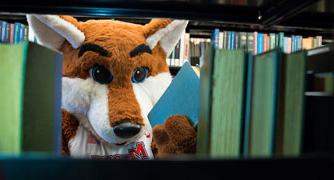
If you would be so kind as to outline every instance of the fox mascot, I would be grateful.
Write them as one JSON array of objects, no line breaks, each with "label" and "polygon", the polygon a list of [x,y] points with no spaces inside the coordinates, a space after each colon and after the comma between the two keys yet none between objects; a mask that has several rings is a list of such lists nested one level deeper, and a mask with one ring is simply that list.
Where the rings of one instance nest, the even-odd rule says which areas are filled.
[{"label": "fox mascot", "polygon": [[27,15],[28,24],[37,37],[40,43],[52,49],[62,52],[64,57],[63,66],[62,91],[62,154],[74,157],[84,157],[106,159],[152,159],[174,154],[194,153],[196,144],[196,133],[186,117],[179,115],[170,116],[163,124],[152,127],[147,117],[149,112],[167,88],[172,80],[166,60],[178,41],[187,24],[188,21],[164,19],[154,19],[145,25],[140,25],[112,20],[89,20],[85,22],[81,22],[70,16],[44,15]]}]

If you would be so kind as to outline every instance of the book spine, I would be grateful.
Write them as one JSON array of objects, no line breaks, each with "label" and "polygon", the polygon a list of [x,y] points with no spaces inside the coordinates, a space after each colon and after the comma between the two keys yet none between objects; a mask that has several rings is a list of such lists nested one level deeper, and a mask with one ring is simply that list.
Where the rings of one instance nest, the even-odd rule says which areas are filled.
[{"label": "book spine", "polygon": [[8,23],[6,23],[6,28],[5,37],[5,41],[3,42],[7,43],[10,43],[10,24]]},{"label": "book spine", "polygon": [[230,49],[233,50],[235,46],[235,32],[231,32],[231,40]]},{"label": "book spine", "polygon": [[211,39],[212,44],[215,49],[219,48],[219,29],[217,28],[216,27],[213,31]]},{"label": "book spine", "polygon": [[228,49],[228,32],[226,31],[224,31],[223,45],[223,49]]},{"label": "book spine", "polygon": [[303,37],[301,36],[299,36],[298,41],[298,49],[299,51],[302,50],[302,41]]},{"label": "book spine", "polygon": [[254,47],[253,45],[254,51],[254,55],[257,55],[258,54],[258,50],[257,52],[258,48],[257,50],[258,46],[257,48],[258,44],[257,46],[258,42],[258,32],[254,32],[254,38],[253,36],[254,42]]},{"label": "book spine", "polygon": [[269,49],[272,50],[274,49],[276,45],[276,41],[275,34],[274,33],[270,33],[269,35],[270,39],[270,45]]},{"label": "book spine", "polygon": [[238,49],[240,46],[240,33],[238,32],[233,33],[235,34],[235,37],[234,40],[235,38],[234,49]]},{"label": "book spine", "polygon": [[175,66],[180,66],[180,45],[181,41],[180,43],[181,40],[179,40],[176,46],[175,51],[175,59],[174,57],[175,61]]},{"label": "book spine", "polygon": [[219,49],[222,49],[223,47],[223,37],[224,33],[223,32],[219,32],[219,44],[218,42],[219,46]]},{"label": "book spine", "polygon": [[14,33],[15,28],[14,24],[10,24],[10,38],[9,42],[10,44],[14,44],[14,39],[15,31]]},{"label": "book spine", "polygon": [[318,42],[317,47],[323,46],[322,45],[322,36],[316,36],[317,40],[317,44]]},{"label": "book spine", "polygon": [[6,26],[7,22],[3,21],[1,23],[1,28],[2,26],[1,31],[2,31],[1,34],[1,42],[4,43],[5,43],[6,37],[6,28],[7,24]]},{"label": "book spine", "polygon": [[190,62],[190,35],[189,33],[185,33],[185,50],[184,54],[185,60]]},{"label": "book spine", "polygon": [[247,44],[247,33],[243,32],[241,32],[240,35],[240,48],[245,48],[246,50]]},{"label": "book spine", "polygon": [[25,41],[24,40],[25,32],[25,26],[22,24],[20,24],[20,35],[19,42]]},{"label": "book spine", "polygon": [[291,37],[288,37],[287,40],[287,53],[291,53],[292,47],[292,41]]},{"label": "book spine", "polygon": [[230,50],[231,48],[231,33],[229,30],[227,33],[228,36],[227,41],[227,49]]},{"label": "book spine", "polygon": [[292,42],[291,48],[291,52],[294,52],[295,50],[295,37],[293,34],[291,37],[291,44]]},{"label": "book spine", "polygon": [[284,33],[282,32],[280,32],[278,36],[279,36],[279,38],[278,47],[281,48],[282,51],[284,48]]},{"label": "book spine", "polygon": [[21,24],[19,23],[14,23],[14,43],[16,44],[20,42],[20,33],[21,29],[20,31],[21,27]]},{"label": "book spine", "polygon": [[317,42],[317,38],[313,37],[312,36],[313,40],[313,44],[312,48],[316,48],[318,43]]},{"label": "book spine", "polygon": [[264,34],[262,33],[258,33],[257,44],[258,54],[263,53],[264,47]]},{"label": "book spine", "polygon": [[277,33],[275,33],[275,48],[279,48],[279,34]]},{"label": "book spine", "polygon": [[2,43],[2,21],[0,19],[0,43]]},{"label": "book spine", "polygon": [[263,35],[263,42],[264,40],[263,45],[264,43],[263,48],[263,52],[267,52],[269,49],[269,40],[268,35],[269,34],[265,33]]},{"label": "book spine", "polygon": [[185,61],[184,51],[185,47],[185,32],[184,30],[181,36],[180,43],[180,58],[179,56],[180,62],[180,66],[182,66],[184,61]]},{"label": "book spine", "polygon": [[250,33],[246,33],[247,35],[247,49],[249,53],[254,54],[254,33],[248,32]]}]

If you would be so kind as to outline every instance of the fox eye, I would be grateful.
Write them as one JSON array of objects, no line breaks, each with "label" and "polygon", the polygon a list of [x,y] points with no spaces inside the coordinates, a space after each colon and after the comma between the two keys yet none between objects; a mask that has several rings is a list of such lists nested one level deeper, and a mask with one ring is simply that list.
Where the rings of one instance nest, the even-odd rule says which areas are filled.
[{"label": "fox eye", "polygon": [[94,65],[89,71],[91,77],[97,82],[101,84],[107,84],[111,82],[113,78],[112,74],[108,69],[101,65]]},{"label": "fox eye", "polygon": [[137,83],[143,82],[147,77],[148,75],[148,68],[146,67],[137,67],[134,71],[132,77],[132,82]]}]

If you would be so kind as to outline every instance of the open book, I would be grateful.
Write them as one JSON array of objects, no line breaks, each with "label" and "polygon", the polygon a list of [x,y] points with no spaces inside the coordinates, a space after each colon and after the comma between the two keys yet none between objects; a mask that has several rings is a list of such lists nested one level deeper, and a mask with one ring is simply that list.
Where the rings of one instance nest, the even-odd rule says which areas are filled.
[{"label": "open book", "polygon": [[199,85],[200,87],[199,73],[196,73],[195,71],[187,61],[181,68],[178,73],[175,77],[170,85],[162,96],[156,104],[152,109],[148,115],[148,117],[153,128],[157,124],[163,124],[166,119],[170,116],[175,115],[183,115],[187,116],[192,123],[196,125],[198,121],[199,105]]}]

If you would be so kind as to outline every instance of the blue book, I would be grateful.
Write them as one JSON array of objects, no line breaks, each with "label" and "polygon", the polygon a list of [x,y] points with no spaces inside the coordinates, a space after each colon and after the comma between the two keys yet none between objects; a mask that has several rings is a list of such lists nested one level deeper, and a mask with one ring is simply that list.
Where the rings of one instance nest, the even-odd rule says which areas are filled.
[{"label": "blue book", "polygon": [[19,23],[14,23],[14,43],[16,44],[20,42],[20,34],[21,24]]},{"label": "blue book", "polygon": [[231,32],[231,40],[230,49],[233,50],[235,46],[235,32]]},{"label": "blue book", "polygon": [[1,34],[1,42],[5,42],[6,38],[6,30],[7,22],[6,21],[2,21],[1,26],[2,27],[1,30],[2,31]]},{"label": "blue book", "polygon": [[262,33],[258,33],[258,37],[257,35],[258,41],[257,46],[258,52],[257,50],[258,54],[265,52],[264,51],[264,34]]},{"label": "blue book", "polygon": [[148,118],[153,128],[156,124],[163,124],[165,120],[169,117],[173,115],[183,115],[187,116],[194,126],[198,123],[199,109],[199,93],[200,81],[198,76],[187,61],[182,67],[165,92],[152,109],[148,115]]},{"label": "blue book", "polygon": [[211,39],[213,47],[217,49],[219,48],[219,29],[217,28],[216,27],[213,31]]},{"label": "blue book", "polygon": [[19,42],[23,41],[24,40],[25,32],[25,28],[23,24],[20,24],[20,31],[19,35],[20,33],[19,38]]}]

